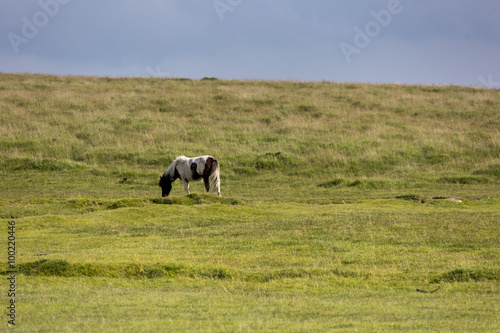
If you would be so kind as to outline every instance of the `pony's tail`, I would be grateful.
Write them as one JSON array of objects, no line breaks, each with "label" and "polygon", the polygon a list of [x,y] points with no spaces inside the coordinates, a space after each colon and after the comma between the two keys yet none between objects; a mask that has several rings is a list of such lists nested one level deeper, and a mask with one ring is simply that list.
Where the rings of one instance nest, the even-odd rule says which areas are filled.
[{"label": "pony's tail", "polygon": [[213,159],[212,164],[210,170],[210,182],[212,185],[213,189],[217,191],[217,195],[221,197],[220,190],[220,168],[219,164],[217,160]]}]

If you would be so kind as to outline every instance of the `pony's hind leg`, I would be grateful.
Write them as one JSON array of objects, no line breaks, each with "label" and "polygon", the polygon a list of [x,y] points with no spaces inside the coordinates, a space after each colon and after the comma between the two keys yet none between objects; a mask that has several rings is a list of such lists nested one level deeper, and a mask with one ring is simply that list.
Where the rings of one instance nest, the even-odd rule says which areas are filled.
[{"label": "pony's hind leg", "polygon": [[209,179],[204,177],[204,182],[206,193],[209,193],[210,187],[210,183]]},{"label": "pony's hind leg", "polygon": [[216,187],[217,191],[217,195],[220,196],[221,196],[220,189],[220,183],[218,180]]}]

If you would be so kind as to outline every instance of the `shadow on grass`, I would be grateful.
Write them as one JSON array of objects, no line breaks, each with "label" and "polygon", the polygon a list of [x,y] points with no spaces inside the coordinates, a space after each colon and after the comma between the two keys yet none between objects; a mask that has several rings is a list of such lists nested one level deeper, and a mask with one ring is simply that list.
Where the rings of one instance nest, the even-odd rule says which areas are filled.
[{"label": "shadow on grass", "polygon": [[[331,269],[285,269],[262,272],[250,272],[238,271],[223,267],[204,266],[196,267],[188,267],[182,264],[175,263],[143,265],[138,263],[128,264],[71,263],[65,260],[42,259],[35,261],[18,264],[17,273],[29,276],[81,277],[103,277],[118,278],[141,279],[148,279],[168,277],[172,278],[180,276],[194,278],[222,280],[229,279],[235,279],[247,281],[264,282],[286,279],[319,277],[320,276],[335,276],[347,278],[360,278],[365,280],[370,278],[371,274],[365,274],[347,270]],[[0,275],[7,275],[10,271],[2,270]]]},{"label": "shadow on grass", "polygon": [[72,208],[77,209],[82,209],[92,211],[103,209],[115,209],[131,207],[142,207],[151,204],[180,205],[191,205],[212,204],[235,205],[241,204],[240,200],[229,198],[220,197],[210,194],[203,194],[193,193],[188,195],[153,198],[126,198],[115,200],[94,200],[85,198],[79,199],[73,199],[66,201],[66,204]]},{"label": "shadow on grass", "polygon": [[166,197],[150,199],[149,202],[156,204],[171,204],[186,205],[209,204],[214,204],[235,205],[242,204],[239,200],[235,199],[220,197],[214,195],[208,194],[204,194],[193,193],[183,196],[178,196]]},{"label": "shadow on grass", "polygon": [[431,280],[432,283],[447,282],[472,282],[495,281],[500,281],[500,270],[496,269],[456,269],[437,276]]}]

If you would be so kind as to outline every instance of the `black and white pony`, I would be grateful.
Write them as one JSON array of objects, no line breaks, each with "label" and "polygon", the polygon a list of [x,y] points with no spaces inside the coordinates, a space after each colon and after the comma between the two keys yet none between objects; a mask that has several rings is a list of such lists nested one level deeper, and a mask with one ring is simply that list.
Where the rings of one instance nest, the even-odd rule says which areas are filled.
[{"label": "black and white pony", "polygon": [[160,178],[159,186],[162,188],[162,197],[168,196],[172,188],[172,184],[178,177],[182,180],[185,189],[188,195],[189,193],[189,181],[198,181],[203,179],[206,191],[208,193],[210,189],[210,185],[217,191],[217,195],[221,197],[220,190],[220,170],[218,161],[211,156],[206,155],[204,156],[190,158],[183,156],[178,156],[175,160]]}]

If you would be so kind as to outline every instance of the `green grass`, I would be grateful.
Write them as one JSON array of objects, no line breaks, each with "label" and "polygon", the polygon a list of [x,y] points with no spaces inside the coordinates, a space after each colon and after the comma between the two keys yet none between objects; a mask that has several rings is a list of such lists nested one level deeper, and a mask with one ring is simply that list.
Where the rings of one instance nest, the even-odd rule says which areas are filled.
[{"label": "green grass", "polygon": [[[69,77],[0,74],[0,217],[5,225],[12,220],[16,221],[17,307],[16,332],[96,332],[135,331],[238,332],[421,331],[492,332],[500,330],[499,318],[500,290],[499,231],[500,209],[500,90],[474,88],[289,82],[164,79]],[[203,183],[191,183],[192,194],[186,196],[181,181],[174,182],[171,196],[161,199],[158,179],[177,155],[195,156],[204,154],[214,155],[221,164],[222,198],[204,192]],[[1,305],[7,307],[7,279],[3,279]],[[6,227],[0,239],[6,249],[8,233]],[[420,293],[417,288],[430,291],[440,287],[434,294]],[[3,317],[0,330],[7,329],[7,316]]]}]

